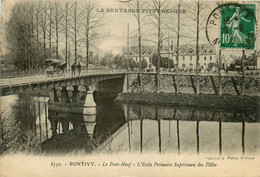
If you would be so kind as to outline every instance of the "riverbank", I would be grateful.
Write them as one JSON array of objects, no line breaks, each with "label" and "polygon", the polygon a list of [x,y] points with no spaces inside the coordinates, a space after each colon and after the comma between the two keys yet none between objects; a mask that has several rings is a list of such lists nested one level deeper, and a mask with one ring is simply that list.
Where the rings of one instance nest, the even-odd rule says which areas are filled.
[{"label": "riverbank", "polygon": [[225,95],[221,96],[215,95],[205,95],[185,94],[163,93],[124,93],[117,96],[115,100],[116,102],[133,103],[146,104],[167,105],[176,106],[195,107],[206,108],[219,109],[228,110],[226,109],[239,110],[259,110],[260,106],[260,97],[256,96],[239,96]]}]

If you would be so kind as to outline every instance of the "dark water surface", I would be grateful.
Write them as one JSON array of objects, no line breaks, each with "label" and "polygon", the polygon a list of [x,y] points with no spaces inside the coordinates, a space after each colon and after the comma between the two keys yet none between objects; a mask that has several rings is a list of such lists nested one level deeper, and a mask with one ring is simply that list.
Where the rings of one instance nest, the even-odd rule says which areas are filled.
[{"label": "dark water surface", "polygon": [[[10,126],[6,126],[1,130],[1,134],[14,131],[12,124],[16,124],[20,122],[19,128],[23,131],[31,130],[39,138],[41,149],[41,153],[53,154],[58,153],[76,153],[80,152],[87,153],[93,152],[112,153],[122,152],[141,153],[151,152],[158,153],[197,154],[248,154],[246,155],[259,153],[260,139],[260,133],[259,114],[257,111],[243,112],[223,112],[220,110],[207,110],[191,108],[164,106],[131,104],[121,104],[112,102],[98,102],[96,108],[96,115],[70,114],[61,114],[54,118],[47,118],[50,112],[48,106],[48,98],[44,97],[37,97],[22,99],[17,96],[2,97],[1,102],[5,101],[5,111],[9,112],[10,116],[1,116],[1,121],[8,122],[7,119],[15,119],[14,123],[9,121]],[[3,134],[1,143],[7,142],[3,140]],[[57,121],[57,126],[52,122]],[[57,127],[56,131],[54,127]]]}]

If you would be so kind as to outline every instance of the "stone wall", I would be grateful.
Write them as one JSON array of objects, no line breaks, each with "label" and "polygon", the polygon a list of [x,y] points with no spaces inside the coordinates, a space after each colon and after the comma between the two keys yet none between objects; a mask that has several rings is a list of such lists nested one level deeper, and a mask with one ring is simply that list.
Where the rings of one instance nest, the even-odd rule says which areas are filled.
[{"label": "stone wall", "polygon": [[[219,77],[210,77],[200,76],[200,94],[216,94],[213,87],[212,80],[214,81],[217,92],[219,91]],[[260,96],[260,80],[255,78],[245,78],[245,89],[244,94],[250,96]],[[165,93],[175,93],[173,75],[160,75],[160,92]],[[143,92],[152,93],[156,91],[156,74],[143,74]],[[194,94],[194,92],[190,76],[179,76],[179,92],[182,93]],[[234,87],[234,84],[231,77],[222,77],[222,90],[224,95],[238,95]],[[129,74],[129,93],[136,93],[140,92],[140,88],[139,81],[140,78],[138,74]],[[234,81],[236,84],[238,92],[241,94],[242,90],[242,77],[233,77]],[[193,76],[194,83],[197,77]]]}]

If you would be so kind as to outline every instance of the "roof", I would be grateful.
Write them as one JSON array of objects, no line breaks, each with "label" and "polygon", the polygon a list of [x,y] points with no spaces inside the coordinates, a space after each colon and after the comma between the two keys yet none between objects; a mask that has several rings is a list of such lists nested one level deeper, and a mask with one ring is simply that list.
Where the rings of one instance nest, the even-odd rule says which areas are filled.
[{"label": "roof", "polygon": [[[206,44],[202,44],[200,45],[199,46],[199,54],[204,55],[215,55],[216,53],[216,49],[214,45]],[[180,55],[194,55],[196,51],[196,45],[192,45],[189,44],[185,45],[181,45],[180,48]],[[142,54],[145,55],[152,55],[152,54],[157,52],[157,46],[142,46]],[[162,46],[161,54],[162,53],[174,53],[175,56],[177,53],[177,47],[169,47],[166,45],[164,46]],[[139,49],[138,46],[133,46],[129,48],[130,54],[131,55],[137,55],[137,57],[139,53]],[[123,55],[127,55],[127,49],[125,46],[123,49]]]},{"label": "roof", "polygon": [[[216,49],[214,45],[206,44],[202,44],[200,45],[199,46],[199,54],[206,55],[215,55],[216,53]],[[183,55],[194,55],[196,51],[196,45],[192,45],[188,44],[189,45],[181,45],[180,48],[180,53],[178,54]],[[177,52],[177,47],[170,47],[170,48],[167,46],[163,46],[162,50],[160,51],[168,53],[170,52],[171,53],[173,52],[176,56]]]},{"label": "roof", "polygon": [[[142,46],[141,49],[143,55],[152,55],[154,52],[156,48],[152,46]],[[133,46],[129,48],[130,56],[136,55],[137,57],[139,54],[139,46]],[[123,55],[127,55],[127,49],[125,46],[123,49]]]}]

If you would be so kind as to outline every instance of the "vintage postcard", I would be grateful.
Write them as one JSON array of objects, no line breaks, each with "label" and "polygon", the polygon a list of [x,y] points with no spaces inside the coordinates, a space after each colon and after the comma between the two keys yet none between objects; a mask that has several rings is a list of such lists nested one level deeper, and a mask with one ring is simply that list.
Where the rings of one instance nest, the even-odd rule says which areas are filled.
[{"label": "vintage postcard", "polygon": [[259,25],[260,2],[256,0],[242,1],[207,0],[51,0],[1,0],[0,49],[0,177],[40,177],[53,176],[57,177],[104,176],[112,177],[171,176],[259,177],[260,147],[260,37]]}]

